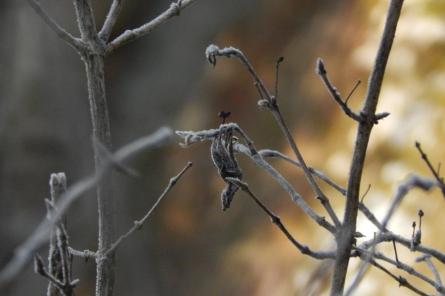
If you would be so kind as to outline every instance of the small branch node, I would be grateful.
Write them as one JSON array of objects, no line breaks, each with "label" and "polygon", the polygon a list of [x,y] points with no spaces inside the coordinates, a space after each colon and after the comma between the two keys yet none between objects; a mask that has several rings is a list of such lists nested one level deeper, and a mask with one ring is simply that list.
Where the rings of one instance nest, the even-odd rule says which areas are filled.
[{"label": "small branch node", "polygon": [[176,16],[179,16],[181,11],[182,0],[178,0],[177,2],[172,2],[170,6],[170,9],[173,9],[172,14]]},{"label": "small branch node", "polygon": [[281,222],[281,220],[279,216],[275,215],[274,214],[271,218],[272,223],[277,224],[275,225],[279,225]]},{"label": "small branch node", "polygon": [[135,220],[134,222],[133,220],[134,226],[135,226],[137,230],[141,230],[142,229],[143,223],[141,221]]}]

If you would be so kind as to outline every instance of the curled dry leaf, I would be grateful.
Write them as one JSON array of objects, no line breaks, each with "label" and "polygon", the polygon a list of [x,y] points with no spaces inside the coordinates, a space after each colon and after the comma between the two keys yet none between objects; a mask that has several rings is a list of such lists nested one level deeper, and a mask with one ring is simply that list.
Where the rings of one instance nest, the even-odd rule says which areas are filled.
[{"label": "curled dry leaf", "polygon": [[242,177],[242,173],[240,169],[237,161],[235,157],[233,149],[233,145],[236,140],[233,135],[233,130],[228,130],[218,134],[212,141],[210,150],[212,159],[215,166],[218,170],[218,172],[221,177],[227,184],[221,194],[222,209],[225,210],[230,207],[231,202],[235,194],[239,188],[238,186],[226,180],[227,177],[241,179]]}]

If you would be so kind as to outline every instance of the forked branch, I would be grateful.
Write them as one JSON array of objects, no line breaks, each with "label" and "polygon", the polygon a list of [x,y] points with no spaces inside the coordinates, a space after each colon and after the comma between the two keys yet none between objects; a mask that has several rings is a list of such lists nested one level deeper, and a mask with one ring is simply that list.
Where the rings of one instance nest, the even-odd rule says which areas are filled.
[{"label": "forked branch", "polygon": [[48,26],[52,30],[56,33],[57,36],[78,51],[84,51],[85,45],[81,39],[75,37],[69,33],[56,22],[47,12],[41,5],[38,0],[27,0],[29,4]]}]

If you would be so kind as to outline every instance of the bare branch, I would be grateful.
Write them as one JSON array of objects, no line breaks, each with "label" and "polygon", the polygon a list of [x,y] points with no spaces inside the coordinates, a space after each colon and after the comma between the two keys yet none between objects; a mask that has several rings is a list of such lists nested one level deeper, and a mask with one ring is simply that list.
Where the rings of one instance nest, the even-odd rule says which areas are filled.
[{"label": "bare branch", "polygon": [[[424,190],[428,190],[435,185],[435,182],[431,180],[414,175],[412,175],[396,189],[396,193],[394,197],[389,209],[383,219],[381,223],[375,224],[381,232],[387,232],[387,226],[395,211],[410,189],[417,187]],[[365,271],[370,260],[364,260],[361,265],[360,270],[355,278],[353,282],[348,290],[347,295],[351,295],[352,291],[357,288],[363,278],[364,271]],[[377,244],[375,236],[371,244],[368,243],[367,246],[371,246],[373,250]],[[399,262],[397,254],[395,240],[392,241],[396,257],[396,262]],[[380,235],[381,233],[377,234]]]},{"label": "bare branch", "polygon": [[342,295],[349,262],[349,258],[354,239],[353,236],[356,230],[357,216],[359,204],[360,186],[367,148],[372,128],[376,122],[376,117],[375,113],[390,51],[392,46],[398,21],[403,3],[403,0],[391,0],[389,7],[384,30],[375,60],[374,67],[370,75],[366,97],[361,113],[362,119],[357,130],[356,139],[350,170],[348,183],[346,207],[342,227],[339,232],[337,238],[337,254],[330,295],[333,296]]},{"label": "bare branch", "polygon": [[290,233],[283,223],[282,223],[280,218],[276,215],[251,192],[247,183],[245,183],[236,178],[231,178],[229,177],[225,179],[238,186],[251,197],[258,206],[271,218],[271,222],[277,226],[283,233],[287,238],[301,253],[312,257],[318,259],[335,259],[335,252],[319,252],[313,251],[308,247],[302,244],[295,239]]},{"label": "bare branch", "polygon": [[179,15],[181,11],[197,0],[179,0],[176,2],[171,3],[169,8],[159,15],[154,19],[147,23],[135,29],[127,30],[110,42],[107,47],[106,54],[110,54],[115,50],[120,47],[143,36],[148,34],[156,28],[171,18]]},{"label": "bare branch", "polygon": [[380,264],[375,261],[376,260],[371,260],[370,262],[371,264],[384,272],[398,282],[400,287],[404,287],[409,289],[415,293],[419,295],[426,296],[430,296],[430,295],[422,291],[414,286],[410,283],[404,277],[396,275]]},{"label": "bare branch", "polygon": [[409,191],[414,188],[419,188],[426,191],[430,190],[433,187],[437,185],[437,183],[430,179],[415,175],[411,175],[400,185],[398,187],[391,203],[391,205],[387,213],[382,221],[382,225],[384,229],[385,229],[393,215],[396,210],[401,203],[403,199]]},{"label": "bare branch", "polygon": [[[410,266],[400,261],[396,261],[382,254],[382,253],[377,252],[372,256],[375,258],[384,261],[413,276],[427,283],[437,290],[439,293],[443,294],[445,291],[445,287],[444,287],[440,284],[427,277]],[[362,253],[365,255],[360,255],[360,257],[366,256],[370,256],[369,255],[370,252],[363,249],[358,249],[358,253]]]},{"label": "bare branch", "polygon": [[[104,164],[94,174],[81,180],[69,187],[67,191],[60,197],[60,201],[55,205],[57,209],[57,213],[53,216],[49,220],[45,219],[38,225],[36,229],[22,244],[17,247],[13,257],[0,272],[0,287],[2,287],[12,280],[23,268],[25,264],[29,261],[36,249],[48,240],[50,232],[54,226],[59,220],[61,216],[65,213],[74,201],[91,189],[100,181],[102,176],[110,169],[111,165],[109,162]],[[157,146],[171,138],[172,132],[169,128],[163,127],[151,135],[139,139],[131,143],[126,145],[120,149],[114,154],[114,158],[119,161],[123,161],[128,158],[149,148]]]},{"label": "bare branch", "polygon": [[[389,231],[387,232],[381,233],[377,235],[375,240],[369,240],[361,243],[359,247],[363,249],[367,249],[371,247],[373,243],[379,244],[381,242],[390,242],[395,241],[409,249],[411,248],[411,239],[408,239]],[[444,264],[445,264],[445,254],[435,249],[420,244],[416,247],[416,251],[426,254],[430,255],[438,260]]]},{"label": "bare branch", "polygon": [[49,28],[55,32],[58,37],[64,41],[69,45],[78,51],[84,50],[85,45],[80,39],[73,36],[69,33],[56,22],[43,8],[38,0],[27,0],[29,4],[34,10],[43,20],[49,27]]},{"label": "bare branch", "polygon": [[305,162],[303,157],[297,146],[295,141],[280,111],[276,97],[272,96],[263,82],[243,52],[237,48],[231,47],[221,49],[217,46],[212,44],[207,47],[205,54],[208,60],[215,67],[217,57],[221,56],[230,58],[231,56],[238,58],[247,69],[254,81],[254,84],[257,88],[260,95],[261,99],[258,103],[259,106],[267,108],[270,110],[274,118],[278,124],[302,168],[305,176],[310,186],[315,193],[317,198],[321,203],[329,215],[335,226],[339,226],[341,224],[328,199],[317,184]]},{"label": "bare branch", "polygon": [[153,205],[141,219],[134,221],[134,225],[124,234],[119,237],[111,246],[110,248],[104,251],[102,255],[105,256],[109,253],[114,251],[122,242],[124,240],[135,232],[135,231],[140,229],[148,219],[152,213],[154,211],[161,201],[167,194],[176,184],[179,180],[186,172],[190,168],[192,167],[192,162],[188,162],[184,168],[175,176],[170,179],[167,186],[161,194]]},{"label": "bare branch", "polygon": [[42,258],[38,255],[34,255],[34,271],[49,281],[53,286],[55,290],[48,291],[48,295],[54,296],[55,295],[71,296],[74,295],[74,290],[75,286],[79,283],[79,280],[77,279],[68,282],[66,281],[62,281],[53,274],[49,272],[45,269],[44,264]]},{"label": "bare branch", "polygon": [[275,69],[275,89],[274,96],[276,100],[278,97],[278,92],[279,88],[278,86],[279,78],[279,74],[280,64],[284,61],[284,57],[279,57],[276,62]]},{"label": "bare branch", "polygon": [[102,28],[99,33],[99,38],[100,38],[105,42],[107,42],[110,36],[114,26],[116,22],[121,11],[122,7],[123,0],[113,0],[112,4],[109,10],[106,18]]},{"label": "bare branch", "polygon": [[35,273],[36,273],[47,279],[51,284],[59,290],[63,291],[63,284],[59,279],[55,277],[45,269],[44,264],[42,259],[39,255],[35,255],[34,260],[34,269]]},{"label": "bare branch", "polygon": [[[48,263],[48,273],[56,278],[64,284],[71,282],[70,277],[71,274],[70,269],[70,265],[66,257],[67,253],[65,246],[67,246],[67,236],[65,227],[66,225],[64,216],[58,224],[57,222],[55,229],[51,231],[50,236]],[[46,204],[48,205],[47,212],[47,218],[50,219],[57,211],[55,205],[66,190],[66,177],[64,173],[53,173],[50,177],[50,192],[51,200],[46,200]],[[49,281],[47,292],[48,296],[60,295],[60,287],[54,285],[53,281]],[[67,286],[69,290],[67,294],[71,295],[73,291],[69,286]]]}]

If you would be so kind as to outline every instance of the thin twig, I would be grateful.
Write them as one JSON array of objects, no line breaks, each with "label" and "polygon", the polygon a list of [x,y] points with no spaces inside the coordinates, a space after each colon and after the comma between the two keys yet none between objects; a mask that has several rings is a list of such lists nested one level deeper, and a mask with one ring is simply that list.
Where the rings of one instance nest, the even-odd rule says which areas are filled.
[{"label": "thin twig", "polygon": [[334,259],[335,256],[334,252],[321,252],[313,251],[307,246],[302,244],[296,240],[281,221],[281,219],[276,215],[263,203],[255,195],[249,188],[248,184],[236,178],[227,177],[226,180],[238,186],[251,197],[258,206],[271,218],[271,222],[277,226],[280,230],[287,238],[301,253],[312,257],[318,259]]},{"label": "thin twig", "polygon": [[85,45],[80,39],[75,37],[69,33],[56,22],[46,11],[41,5],[38,0],[27,0],[29,4],[34,10],[43,20],[49,27],[49,28],[55,32],[57,36],[78,51],[85,49]]},{"label": "thin twig", "polygon": [[[414,188],[420,188],[424,190],[429,190],[436,182],[416,175],[412,175],[400,185],[398,187],[395,194],[390,206],[381,223],[375,224],[379,229],[380,231],[376,236],[380,236],[382,232],[387,232],[387,226],[393,216],[395,211],[401,203],[403,199],[409,191]],[[349,295],[351,294],[353,290],[357,288],[364,276],[357,276],[354,280],[348,291]],[[378,243],[375,236],[372,242],[367,242],[366,246],[374,248],[377,243]],[[396,256],[396,262],[399,262],[398,258],[395,244],[395,240],[392,241]],[[365,260],[362,264],[362,269],[365,270],[369,262]]]},{"label": "thin twig", "polygon": [[[37,248],[46,242],[53,227],[66,212],[73,202],[83,195],[89,190],[93,188],[100,181],[102,177],[111,167],[111,163],[104,163],[102,167],[97,170],[95,174],[82,179],[73,185],[69,187],[67,191],[60,197],[60,201],[55,206],[57,209],[57,213],[49,219],[45,219],[38,225],[36,229],[22,244],[17,247],[13,257],[1,270],[0,275],[0,288],[4,286],[12,280],[23,268],[30,259]],[[123,161],[149,148],[158,146],[171,138],[172,132],[169,128],[163,127],[151,135],[139,139],[126,145],[120,149],[114,154],[114,160]]]},{"label": "thin twig", "polygon": [[122,242],[124,240],[142,227],[159,204],[161,201],[167,194],[176,184],[179,180],[186,172],[190,168],[192,167],[192,162],[188,162],[184,168],[175,176],[170,179],[167,186],[159,197],[153,205],[141,219],[134,221],[134,225],[125,233],[118,238],[111,246],[111,247],[103,252],[103,256],[107,256],[107,254],[114,251]]},{"label": "thin twig", "polygon": [[345,104],[347,105],[351,97],[355,91],[361,83],[361,80],[358,80],[348,95],[345,100]]},{"label": "thin twig", "polygon": [[390,207],[382,221],[382,225],[384,229],[385,229],[397,208],[398,208],[404,198],[411,189],[415,188],[419,188],[426,191],[430,190],[433,187],[437,185],[437,183],[430,179],[416,175],[410,175],[403,183],[398,186],[395,194],[391,203]]},{"label": "thin twig", "polygon": [[[369,240],[361,243],[359,247],[363,249],[367,249],[371,247],[374,242],[378,244],[382,242],[392,242],[393,240],[407,248],[410,249],[411,245],[411,239],[409,239],[388,231],[383,233],[378,234],[375,240]],[[445,264],[445,254],[435,249],[420,244],[416,247],[416,251],[426,254],[430,255],[438,260],[444,264]]]},{"label": "thin twig", "polygon": [[347,100],[344,101],[341,97],[336,87],[334,87],[330,81],[327,76],[327,72],[322,59],[318,58],[316,62],[316,72],[319,76],[326,87],[328,91],[331,96],[335,101],[342,109],[345,114],[354,120],[358,122],[360,122],[362,119],[360,115],[351,110],[347,104]]},{"label": "thin twig", "polygon": [[[443,286],[442,280],[438,270],[434,264],[431,259],[431,255],[423,255],[423,256],[416,258],[416,262],[422,262],[422,261],[426,263],[429,269],[430,269],[434,276],[437,284],[441,286]],[[440,295],[445,295],[442,290],[442,294]]]},{"label": "thin twig", "polygon": [[74,290],[75,286],[79,283],[79,279],[75,279],[69,282],[63,282],[45,269],[42,258],[38,255],[34,255],[34,271],[38,274],[47,279],[56,289],[52,292],[51,296],[55,295],[59,295],[70,296],[74,295]]},{"label": "thin twig", "polygon": [[51,284],[59,290],[63,290],[63,286],[64,284],[59,279],[55,277],[45,269],[44,264],[42,259],[39,255],[35,255],[34,260],[34,269],[35,273],[36,273],[47,279]]},{"label": "thin twig", "polygon": [[110,36],[114,26],[117,21],[119,15],[121,11],[122,7],[123,0],[113,0],[113,1],[109,10],[106,18],[102,27],[102,28],[99,33],[99,38],[100,38],[105,42],[107,42]]},{"label": "thin twig", "polygon": [[[325,174],[320,171],[310,167],[308,167],[311,173],[319,178],[342,194],[344,196],[346,196],[346,189],[345,189],[326,176]],[[298,167],[301,167],[298,161],[293,160],[287,156],[278,151],[273,150],[269,149],[263,149],[258,151],[258,155],[259,154],[263,157],[276,157],[284,160],[289,162]],[[386,227],[385,229],[375,216],[363,202],[360,202],[359,206],[359,210],[364,214],[367,219],[371,222],[381,231],[386,231]],[[246,149],[240,148],[242,149],[238,149],[238,152],[245,153]],[[239,147],[240,144],[236,145],[235,144],[235,148]],[[361,196],[364,197],[365,195]]]},{"label": "thin twig", "polygon": [[422,291],[414,286],[405,278],[401,276],[398,276],[393,273],[389,270],[374,260],[369,261],[371,264],[384,272],[398,282],[400,287],[404,287],[407,288],[417,294],[423,296],[432,296]]},{"label": "thin twig", "polygon": [[[263,157],[272,157],[281,159],[286,161],[296,166],[301,168],[301,164],[297,161],[292,159],[286,155],[278,151],[269,149],[262,149],[257,152]],[[346,189],[345,189],[336,183],[322,172],[321,171],[311,167],[308,167],[309,171],[318,178],[326,183],[339,192],[343,195],[346,195]]]},{"label": "thin twig", "polygon": [[276,62],[275,69],[275,90],[274,95],[275,99],[278,99],[279,81],[279,72],[281,63],[285,60],[284,59],[283,57],[279,57]]},{"label": "thin twig", "polygon": [[[396,261],[388,257],[381,253],[377,252],[372,256],[376,259],[378,259],[384,261],[401,270],[427,283],[433,287],[437,291],[442,294],[445,292],[445,287],[442,286],[442,284],[438,283],[419,272],[412,267],[407,264],[406,264],[401,261]],[[369,255],[370,252],[366,250],[362,249],[358,249],[359,253],[363,253],[364,254]]]},{"label": "thin twig", "polygon": [[395,258],[395,259],[398,264],[399,260],[398,255],[397,248],[395,240],[392,240],[392,242]]},{"label": "thin twig", "polygon": [[162,24],[171,18],[179,15],[181,11],[191,4],[197,0],[179,0],[176,2],[172,2],[169,8],[155,18],[149,22],[135,29],[127,30],[113,40],[109,43],[106,50],[106,54],[110,54],[118,48],[129,42],[133,41],[149,33]]},{"label": "thin twig", "polygon": [[444,197],[445,197],[445,186],[444,179],[439,175],[440,169],[440,163],[437,170],[438,171],[436,171],[431,163],[428,158],[427,154],[422,150],[421,145],[419,142],[415,142],[415,145],[421,156],[421,157],[427,165],[430,170],[439,184],[439,186],[441,190]]},{"label": "thin twig", "polygon": [[371,188],[371,183],[370,185],[369,183],[367,188],[360,199],[360,203],[363,203],[364,199],[369,192]]}]

